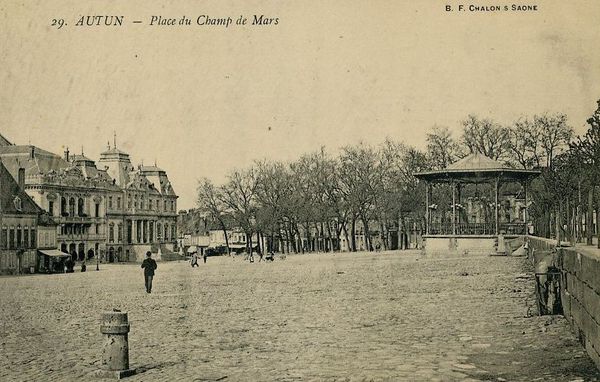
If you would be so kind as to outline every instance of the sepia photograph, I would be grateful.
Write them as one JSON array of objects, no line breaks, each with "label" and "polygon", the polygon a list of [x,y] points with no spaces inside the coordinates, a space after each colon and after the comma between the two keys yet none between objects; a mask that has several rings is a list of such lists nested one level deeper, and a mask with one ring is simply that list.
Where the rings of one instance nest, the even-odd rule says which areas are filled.
[{"label": "sepia photograph", "polygon": [[600,381],[600,4],[594,0],[485,1],[425,0],[302,0],[4,1],[0,5],[0,381],[339,381],[551,381],[574,382]]}]

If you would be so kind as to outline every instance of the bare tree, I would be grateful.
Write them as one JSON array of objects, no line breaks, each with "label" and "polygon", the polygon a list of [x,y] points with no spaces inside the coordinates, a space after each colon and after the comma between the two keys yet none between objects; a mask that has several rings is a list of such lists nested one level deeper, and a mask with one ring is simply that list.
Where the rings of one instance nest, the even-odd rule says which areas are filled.
[{"label": "bare tree", "polygon": [[251,255],[253,251],[253,236],[256,231],[255,229],[256,217],[256,206],[257,174],[253,168],[246,170],[235,170],[229,174],[227,183],[221,187],[221,191],[218,194],[222,203],[226,206],[233,219],[244,232],[247,238],[248,249]]},{"label": "bare tree", "polygon": [[573,136],[573,130],[567,123],[567,116],[564,114],[555,114],[553,115],[546,113],[544,114],[534,116],[534,124],[536,125],[540,135],[540,143],[545,155],[545,165],[551,168],[554,157],[567,149]]},{"label": "bare tree", "polygon": [[426,141],[427,145],[427,156],[432,168],[437,169],[442,169],[464,156],[460,146],[453,138],[451,133],[447,127],[433,126],[432,130],[427,135]]},{"label": "bare tree", "polygon": [[210,216],[212,220],[218,222],[219,225],[224,234],[227,251],[230,255],[230,251],[226,220],[226,206],[222,201],[223,197],[219,188],[215,187],[209,179],[203,178],[199,183],[197,204],[201,212]]},{"label": "bare tree", "polygon": [[528,118],[521,118],[508,128],[508,147],[513,158],[512,162],[520,167],[524,169],[529,169],[540,166],[542,154],[541,153],[541,132],[538,125]]},{"label": "bare tree", "polygon": [[479,153],[495,160],[503,159],[508,152],[509,148],[508,129],[489,119],[480,119],[474,115],[470,115],[462,122],[463,128],[462,141],[465,146],[469,149],[470,153]]}]

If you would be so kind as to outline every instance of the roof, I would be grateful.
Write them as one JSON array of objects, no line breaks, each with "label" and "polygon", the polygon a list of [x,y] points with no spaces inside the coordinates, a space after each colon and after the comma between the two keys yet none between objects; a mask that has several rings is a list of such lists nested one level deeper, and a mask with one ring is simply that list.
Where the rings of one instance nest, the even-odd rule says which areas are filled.
[{"label": "roof", "polygon": [[110,148],[105,151],[101,153],[101,155],[105,155],[116,154],[120,155],[129,156],[127,153],[115,147],[111,148]]},{"label": "roof", "polygon": [[5,137],[0,134],[0,146],[10,146],[14,144],[12,143],[5,138]]},{"label": "roof", "polygon": [[476,183],[482,181],[488,181],[495,178],[518,181],[536,177],[542,172],[539,170],[516,169],[506,166],[499,162],[479,153],[475,153],[467,156],[450,165],[442,170],[426,171],[414,174],[416,177],[427,181],[446,182],[456,181],[467,183],[471,182]]},{"label": "roof", "polygon": [[140,166],[140,171],[143,172],[164,172],[166,171],[156,166]]},{"label": "roof", "polygon": [[[15,180],[0,160],[0,212],[13,215],[36,215],[43,212],[31,198],[20,188]],[[21,208],[17,208],[17,203],[15,203],[17,198],[20,200]]]},{"label": "roof", "polygon": [[83,155],[74,155],[72,156],[72,160],[73,162],[80,161],[93,162],[93,160],[89,158],[82,154]]},{"label": "roof", "polygon": [[0,158],[2,158],[4,164],[11,173],[16,178],[18,168],[25,168],[26,172],[26,176],[36,175],[48,172],[52,170],[57,171],[61,169],[69,167],[69,163],[59,156],[32,145],[14,145],[10,146],[0,146]]}]

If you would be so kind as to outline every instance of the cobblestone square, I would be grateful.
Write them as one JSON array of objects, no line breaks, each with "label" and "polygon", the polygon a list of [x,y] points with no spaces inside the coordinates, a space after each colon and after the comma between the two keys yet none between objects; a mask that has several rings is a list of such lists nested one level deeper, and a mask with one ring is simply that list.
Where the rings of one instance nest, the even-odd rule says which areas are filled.
[{"label": "cobblestone square", "polygon": [[115,308],[128,312],[130,323],[130,362],[138,371],[129,381],[364,381],[452,381],[456,380],[507,381],[599,381],[596,369],[561,316],[535,317],[534,280],[527,259],[504,257],[437,259],[406,252],[294,255],[271,263],[245,262],[241,258],[213,257],[196,269],[185,262],[159,263],[152,294],[145,294],[142,270],[136,264],[102,265],[98,273],[91,265],[85,273],[0,278],[1,296],[0,381],[88,380],[100,364],[100,313]]}]

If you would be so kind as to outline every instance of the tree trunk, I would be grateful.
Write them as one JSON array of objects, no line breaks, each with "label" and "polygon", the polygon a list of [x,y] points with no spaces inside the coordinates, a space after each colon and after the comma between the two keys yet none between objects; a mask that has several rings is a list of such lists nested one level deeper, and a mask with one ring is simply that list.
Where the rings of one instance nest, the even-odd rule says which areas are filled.
[{"label": "tree trunk", "polygon": [[592,211],[593,211],[594,190],[594,186],[590,186],[588,193],[588,202],[586,218],[586,245],[593,245],[593,215]]},{"label": "tree trunk", "polygon": [[227,250],[227,254],[230,255],[231,253],[228,237],[227,230],[223,221],[220,221],[222,230],[224,234],[225,241]]},{"label": "tree trunk", "polygon": [[400,213],[398,217],[398,222],[397,241],[397,245],[399,250],[406,249],[404,248],[403,247],[403,237],[404,225],[402,213]]},{"label": "tree trunk", "polygon": [[578,200],[575,220],[576,218],[576,223],[577,236],[576,241],[577,243],[581,242],[582,234],[582,224],[581,219],[582,202],[581,185],[581,180],[579,180],[578,185]]},{"label": "tree trunk", "polygon": [[346,224],[343,224],[342,227],[343,231],[345,236],[346,244],[347,245],[349,250],[351,250],[351,244],[348,233],[347,229]]},{"label": "tree trunk", "polygon": [[367,251],[373,251],[372,245],[371,244],[371,240],[369,227],[367,219],[363,217],[361,217],[362,222],[364,231],[365,243]]},{"label": "tree trunk", "polygon": [[352,235],[351,242],[351,250],[352,252],[356,252],[356,218],[353,217],[352,219],[351,228],[351,237]]},{"label": "tree trunk", "polygon": [[[306,243],[306,250],[309,252],[311,252],[311,240],[310,227],[308,222],[307,221],[305,227],[304,225],[306,232],[305,231]],[[302,243],[302,253],[304,253],[304,246]]]},{"label": "tree trunk", "polygon": [[332,234],[331,225],[329,219],[327,222],[328,237],[329,247],[329,251],[327,252],[333,252],[334,250]]},{"label": "tree trunk", "polygon": [[560,217],[561,213],[560,208],[560,204],[557,211],[555,211],[555,229],[556,243],[557,247],[560,247],[561,239],[561,228]]},{"label": "tree trunk", "polygon": [[571,198],[567,197],[566,204],[566,210],[565,214],[566,220],[566,238],[571,244],[572,242],[572,238],[573,232],[571,229],[571,214],[570,203],[570,199]]},{"label": "tree trunk", "polygon": [[386,250],[388,249],[387,236],[387,231],[385,227],[386,225],[384,222],[380,220],[380,241],[383,245],[383,249]]}]

